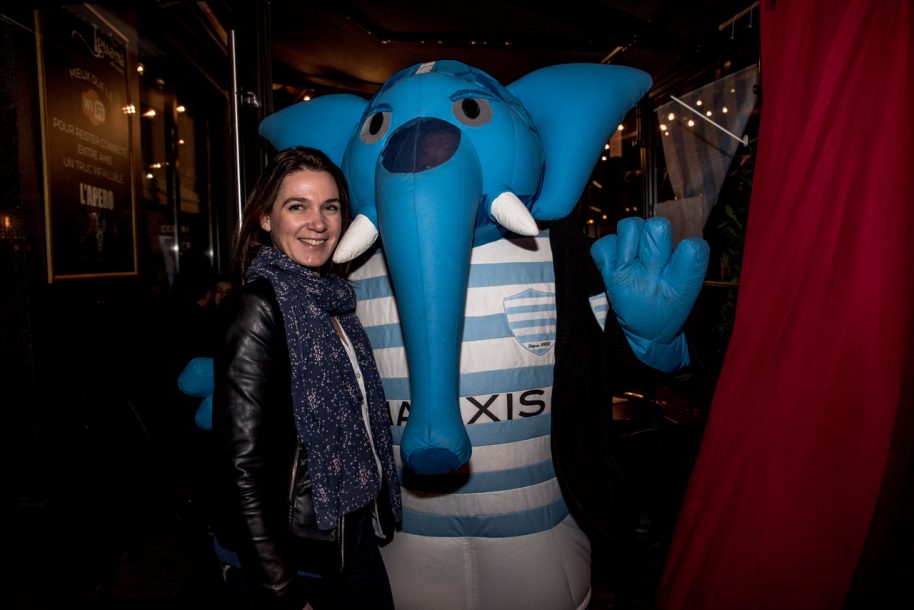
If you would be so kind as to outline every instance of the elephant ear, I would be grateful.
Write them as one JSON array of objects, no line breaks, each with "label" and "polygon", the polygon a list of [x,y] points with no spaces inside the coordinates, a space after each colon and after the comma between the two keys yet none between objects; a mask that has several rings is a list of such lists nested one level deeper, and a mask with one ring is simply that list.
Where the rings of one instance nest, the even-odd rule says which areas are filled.
[{"label": "elephant ear", "polygon": [[297,103],[266,117],[260,124],[259,133],[271,143],[276,149],[281,150],[301,146],[316,148],[327,154],[333,162],[340,166],[352,132],[358,125],[368,101],[356,96],[347,94],[337,94],[320,97],[310,101]]},{"label": "elephant ear", "polygon": [[543,182],[532,209],[533,217],[539,220],[555,220],[565,217],[573,210],[607,141],[627,112],[650,88],[652,81],[647,73],[633,68],[599,64],[566,64],[544,68],[530,73],[506,87],[524,104],[540,135],[545,159]]}]

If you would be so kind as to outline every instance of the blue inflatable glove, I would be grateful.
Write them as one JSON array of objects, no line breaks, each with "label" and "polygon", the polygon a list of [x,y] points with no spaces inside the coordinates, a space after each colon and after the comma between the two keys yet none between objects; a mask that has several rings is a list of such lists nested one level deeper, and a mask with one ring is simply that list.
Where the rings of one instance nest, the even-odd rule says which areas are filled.
[{"label": "blue inflatable glove", "polygon": [[611,305],[636,356],[647,365],[664,372],[672,372],[689,365],[688,346],[682,329],[702,286],[709,258],[708,242],[697,238],[684,239],[673,253],[671,227],[667,219],[657,216],[646,221],[630,216],[617,224],[617,235],[607,235],[593,244],[591,254],[601,272]]},{"label": "blue inflatable glove", "polygon": [[206,357],[198,357],[192,359],[185,367],[178,377],[177,383],[180,390],[189,396],[200,397],[204,399],[200,404],[195,415],[195,424],[203,430],[212,430],[212,396],[214,389],[214,378],[213,359]]},{"label": "blue inflatable glove", "polygon": [[212,420],[213,396],[210,394],[204,398],[198,407],[194,419],[197,426],[202,429],[208,431],[212,430]]}]

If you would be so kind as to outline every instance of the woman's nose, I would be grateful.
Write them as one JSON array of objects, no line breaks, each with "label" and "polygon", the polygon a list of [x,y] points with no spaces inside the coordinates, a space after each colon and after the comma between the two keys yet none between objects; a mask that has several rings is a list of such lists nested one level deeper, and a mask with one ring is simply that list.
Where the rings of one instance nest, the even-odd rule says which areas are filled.
[{"label": "woman's nose", "polygon": [[325,232],[328,226],[322,210],[316,210],[309,214],[308,223],[308,227],[312,230],[319,232]]}]

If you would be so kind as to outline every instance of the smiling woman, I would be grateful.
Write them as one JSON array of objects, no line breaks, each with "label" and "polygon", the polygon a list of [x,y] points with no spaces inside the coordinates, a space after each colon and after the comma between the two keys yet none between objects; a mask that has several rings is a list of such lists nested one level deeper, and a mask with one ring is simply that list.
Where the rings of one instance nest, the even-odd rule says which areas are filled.
[{"label": "smiling woman", "polygon": [[258,587],[250,607],[393,607],[391,590],[376,538],[389,540],[400,517],[400,487],[392,452],[392,440],[381,382],[368,340],[355,312],[355,294],[351,285],[331,270],[331,257],[349,218],[349,199],[343,175],[324,153],[314,149],[298,148],[280,152],[265,169],[245,207],[236,253],[246,284],[227,301],[230,323],[214,366],[213,429],[223,457],[219,469],[225,482],[216,534],[222,560],[229,566],[241,567],[247,581]]}]

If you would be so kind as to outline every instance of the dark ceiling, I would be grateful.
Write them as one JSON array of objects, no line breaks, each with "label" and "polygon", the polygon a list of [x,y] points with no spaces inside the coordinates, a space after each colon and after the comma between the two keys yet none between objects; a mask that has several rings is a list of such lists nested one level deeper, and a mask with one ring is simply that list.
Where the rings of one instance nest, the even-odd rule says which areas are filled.
[{"label": "dark ceiling", "polygon": [[342,90],[371,96],[393,72],[413,64],[438,59],[455,59],[483,69],[505,85],[542,66],[573,62],[603,62],[638,67],[650,73],[654,81],[653,96],[682,91],[708,82],[707,72],[735,69],[758,60],[758,8],[744,12],[756,3],[749,0],[566,0],[547,2],[487,0],[480,2],[459,2],[354,0],[321,2],[274,0],[270,3],[274,90],[291,98]]}]

